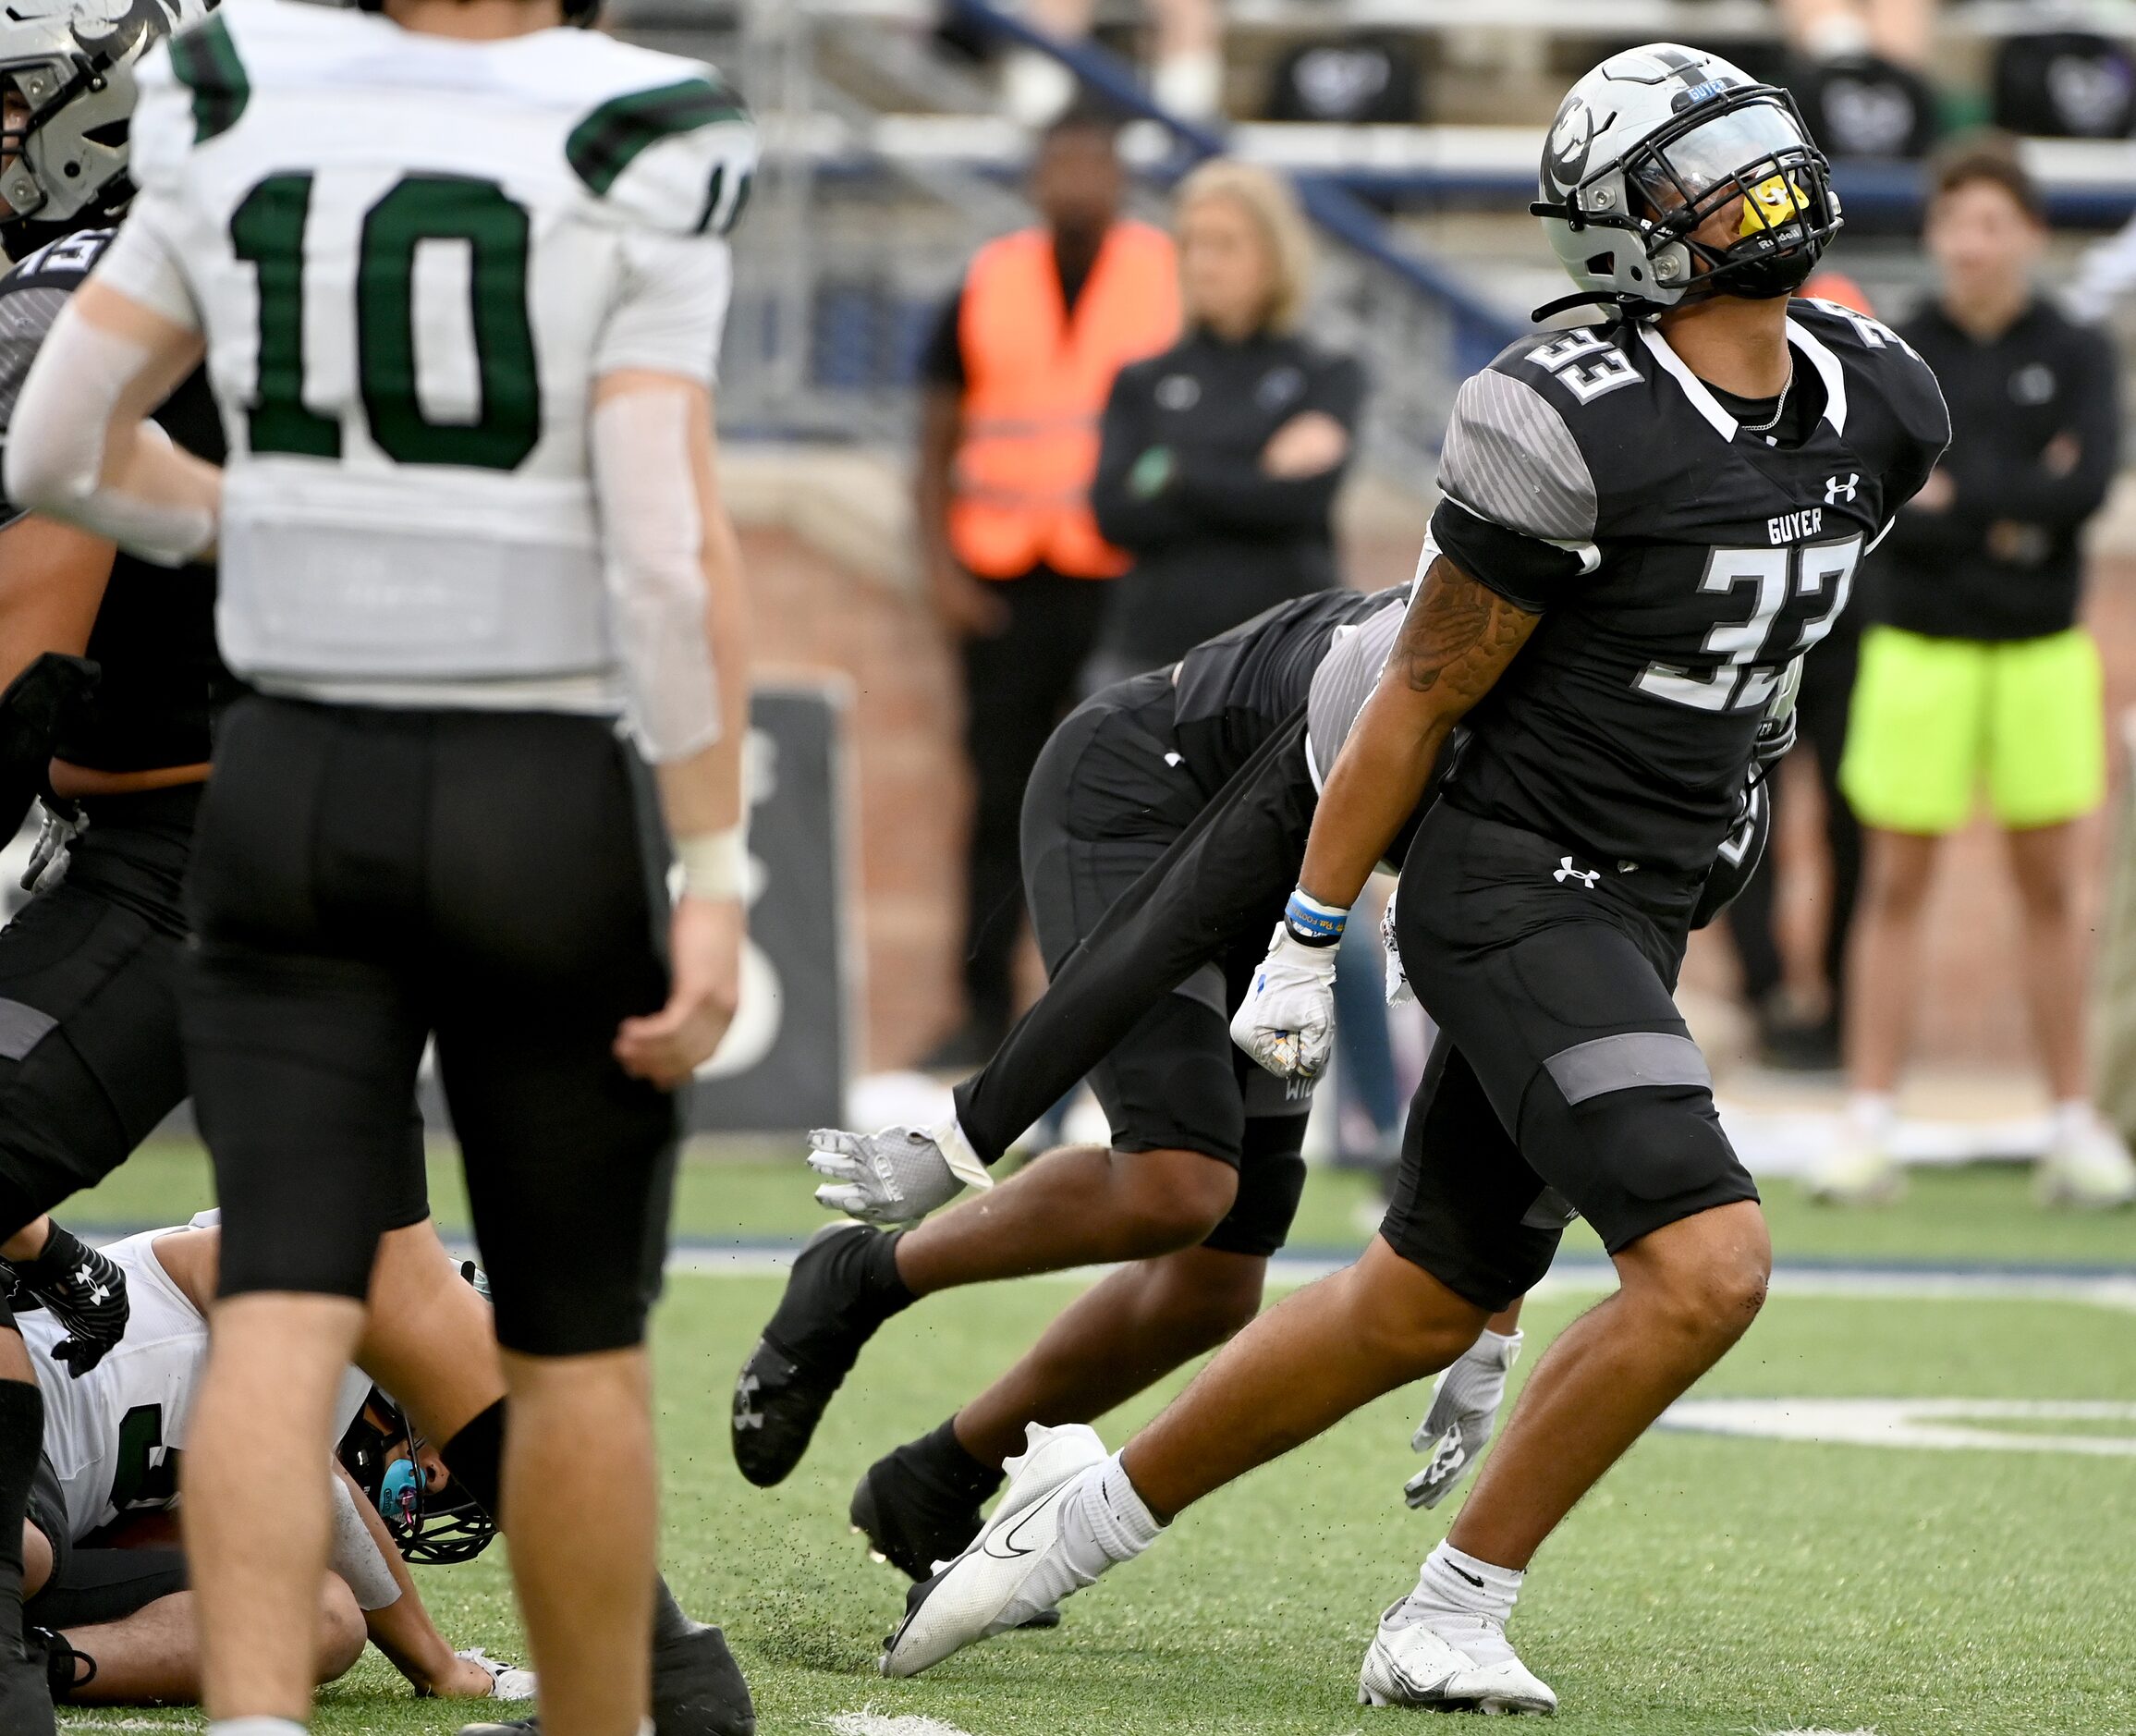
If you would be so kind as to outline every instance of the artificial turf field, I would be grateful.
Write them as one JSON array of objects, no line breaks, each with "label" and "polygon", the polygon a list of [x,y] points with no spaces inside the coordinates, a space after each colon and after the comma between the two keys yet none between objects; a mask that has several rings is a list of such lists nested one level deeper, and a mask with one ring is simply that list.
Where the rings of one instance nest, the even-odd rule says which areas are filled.
[{"label": "artificial turf field", "polygon": [[[1392,1397],[1185,1516],[1149,1555],[1069,1603],[1062,1629],[988,1643],[913,1682],[885,1682],[873,1665],[901,1603],[902,1577],[867,1559],[844,1520],[851,1483],[874,1455],[933,1424],[1031,1339],[1077,1280],[1042,1279],[934,1299],[890,1323],[833,1406],[808,1461],[779,1490],[753,1491],[734,1472],[725,1440],[728,1383],[779,1292],[774,1276],[677,1276],[657,1324],[668,1572],[687,1608],[724,1622],[753,1681],[765,1736],[828,1730],[850,1736],[1197,1730],[1231,1736],[1385,1730],[1405,1715],[1355,1707],[1355,1672],[1379,1608],[1403,1592],[1452,1512],[1410,1513],[1398,1494],[1425,1386]],[[1524,1658],[1559,1691],[1567,1730],[1649,1733],[1873,1730],[1883,1736],[2136,1730],[2136,1419],[2041,1426],[2129,1442],[2122,1457],[2060,1450],[1899,1449],[1667,1433],[1642,1441],[1544,1547],[1512,1627]],[[2121,1271],[2088,1302],[2052,1293],[1998,1293],[1891,1275],[1830,1278],[1841,1293],[1806,1293],[1783,1282],[1744,1344],[1701,1386],[1700,1396],[2136,1401],[2136,1216],[2049,1216],[2032,1211],[2014,1173],[1968,1171],[1918,1179],[1907,1204],[1886,1213],[1830,1216],[1777,1185],[1769,1199],[1782,1266],[1868,1260]],[[797,1166],[711,1162],[686,1175],[677,1229],[702,1239],[777,1238],[814,1223]],[[455,1730],[468,1708],[417,1701],[374,1658],[323,1696],[319,1730],[386,1735]],[[500,1546],[475,1564],[418,1574],[448,1638],[518,1657]],[[171,1221],[200,1202],[198,1157],[176,1147],[147,1154],[70,1220]],[[1316,1174],[1299,1242],[1356,1242],[1352,1179]],[[1582,1265],[1532,1305],[1522,1373],[1602,1281]],[[72,1729],[198,1724],[197,1713],[67,1713]],[[1153,1395],[1100,1424],[1116,1445],[1162,1398]]]}]

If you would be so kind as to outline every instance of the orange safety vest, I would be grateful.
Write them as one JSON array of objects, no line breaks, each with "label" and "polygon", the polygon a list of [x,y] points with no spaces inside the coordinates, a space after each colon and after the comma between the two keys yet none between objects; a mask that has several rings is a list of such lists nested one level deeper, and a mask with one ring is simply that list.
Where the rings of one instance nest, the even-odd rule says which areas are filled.
[{"label": "orange safety vest", "polygon": [[1107,231],[1071,318],[1065,307],[1051,235],[1042,227],[1018,232],[986,244],[972,260],[960,303],[959,336],[967,381],[948,522],[950,544],[962,565],[981,577],[1012,579],[1043,563],[1068,576],[1107,579],[1127,571],[1130,558],[1101,537],[1087,498],[1098,460],[1100,418],[1118,369],[1173,345],[1179,327],[1177,263],[1171,238],[1145,223],[1118,220]]}]

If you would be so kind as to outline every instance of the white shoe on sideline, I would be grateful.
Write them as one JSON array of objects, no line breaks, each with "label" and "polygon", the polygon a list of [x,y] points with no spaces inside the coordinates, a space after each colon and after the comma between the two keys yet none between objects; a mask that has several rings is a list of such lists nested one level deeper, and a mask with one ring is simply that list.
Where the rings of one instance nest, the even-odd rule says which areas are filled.
[{"label": "white shoe on sideline", "polygon": [[1092,1580],[1068,1562],[1060,1547],[1061,1499],[1084,1473],[1105,1464],[1109,1455],[1093,1429],[1080,1424],[1051,1428],[1029,1424],[1026,1453],[1004,1461],[1009,1481],[993,1515],[962,1554],[909,1592],[906,1616],[886,1644],[879,1667],[885,1677],[911,1677],[983,1638],[1019,1628]]},{"label": "white shoe on sideline", "polygon": [[[1360,1673],[1359,1705],[1502,1714],[1548,1715],[1557,1710],[1557,1695],[1511,1654],[1499,1623],[1485,1617],[1456,1617],[1415,1612],[1406,1596],[1385,1610]],[[1480,1664],[1470,1649],[1477,1640],[1485,1642],[1484,1650],[1504,1655],[1496,1663]]]},{"label": "white shoe on sideline", "polygon": [[2039,1161],[2035,1170],[2035,1194],[2043,1205],[2109,1210],[2136,1202],[2136,1164],[2123,1140],[2104,1119],[2094,1117],[2084,1134],[2057,1143]]},{"label": "white shoe on sideline", "polygon": [[1802,1180],[1809,1196],[1821,1203],[1851,1205],[1874,1205],[1894,1203],[1905,1191],[1904,1170],[1886,1146],[1863,1141],[1850,1134],[1843,1134],[1833,1145],[1825,1149]]}]

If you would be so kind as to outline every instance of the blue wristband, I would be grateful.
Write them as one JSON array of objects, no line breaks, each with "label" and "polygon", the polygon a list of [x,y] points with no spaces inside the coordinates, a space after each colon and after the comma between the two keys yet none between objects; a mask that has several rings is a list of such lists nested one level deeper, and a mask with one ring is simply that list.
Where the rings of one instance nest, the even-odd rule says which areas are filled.
[{"label": "blue wristband", "polygon": [[1349,913],[1348,910],[1328,906],[1313,899],[1300,888],[1295,888],[1288,900],[1284,915],[1285,925],[1295,939],[1307,946],[1323,947],[1335,945],[1340,940]]}]

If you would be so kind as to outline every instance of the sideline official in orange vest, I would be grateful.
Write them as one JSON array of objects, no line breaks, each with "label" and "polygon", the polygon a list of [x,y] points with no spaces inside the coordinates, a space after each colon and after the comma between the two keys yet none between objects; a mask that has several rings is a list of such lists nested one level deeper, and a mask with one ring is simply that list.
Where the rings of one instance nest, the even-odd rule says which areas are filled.
[{"label": "sideline official in orange vest", "polygon": [[1129,557],[1101,536],[1088,499],[1099,456],[1099,421],[1119,368],[1167,348],[1179,330],[1178,268],[1171,239],[1161,230],[1118,214],[1124,184],[1112,119],[1077,110],[1046,133],[1029,176],[1029,193],[1044,225],[1003,237],[978,251],[922,355],[922,418],[915,511],[931,595],[946,626],[962,640],[967,688],[967,740],[978,788],[970,852],[965,954],[966,1022],[929,1060],[938,1066],[975,1065],[990,1055],[1011,1019],[1010,966],[1021,912],[1019,825],[1023,787],[1050,731],[1076,693],[1079,674],[1098,636],[1111,581],[1129,569]]}]

